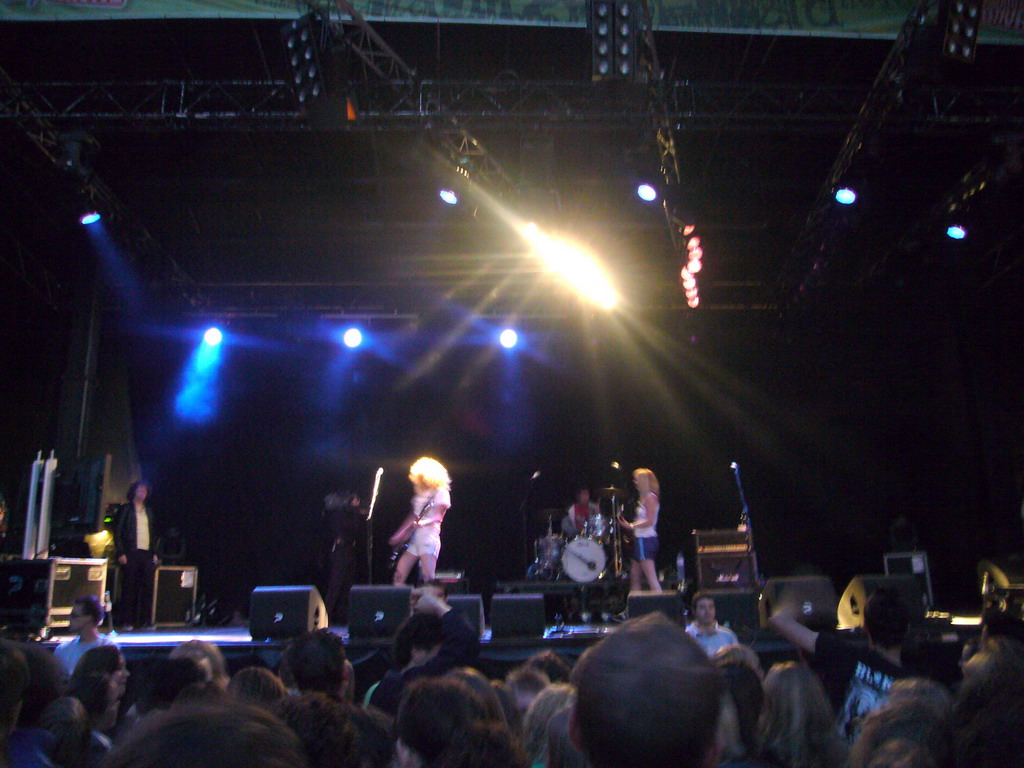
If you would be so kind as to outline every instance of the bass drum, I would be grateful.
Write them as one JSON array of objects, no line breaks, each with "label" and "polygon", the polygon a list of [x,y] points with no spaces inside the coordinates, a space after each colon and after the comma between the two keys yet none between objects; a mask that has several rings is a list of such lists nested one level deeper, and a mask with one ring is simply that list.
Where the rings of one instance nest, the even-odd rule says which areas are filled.
[{"label": "bass drum", "polygon": [[572,579],[577,582],[590,582],[600,577],[604,570],[607,558],[603,547],[595,541],[585,538],[578,538],[566,544],[561,560],[564,572]]}]

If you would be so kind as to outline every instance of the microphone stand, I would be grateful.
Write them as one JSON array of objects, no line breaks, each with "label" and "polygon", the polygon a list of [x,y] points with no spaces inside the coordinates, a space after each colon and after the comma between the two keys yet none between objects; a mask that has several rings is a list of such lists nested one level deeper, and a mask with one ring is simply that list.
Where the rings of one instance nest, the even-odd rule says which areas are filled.
[{"label": "microphone stand", "polygon": [[753,546],[753,538],[751,518],[740,476],[740,469],[738,463],[732,462],[730,466],[734,474],[740,500],[742,506],[740,524],[739,529],[746,531],[749,550],[752,561],[753,576],[759,587],[763,586],[764,580],[759,570],[757,563],[756,553]]},{"label": "microphone stand", "polygon": [[372,567],[373,553],[373,531],[372,520],[374,508],[378,495],[380,482],[383,472],[383,468],[379,467],[376,472],[371,499],[368,510],[366,522],[367,536],[367,544],[368,584],[373,585]]},{"label": "microphone stand", "polygon": [[532,491],[533,482],[541,475],[539,471],[533,473],[530,478],[526,490],[519,507],[519,514],[521,525],[521,533],[523,544],[523,549],[524,557],[522,573],[525,575],[528,571],[529,567],[529,546],[526,521],[526,505]]}]

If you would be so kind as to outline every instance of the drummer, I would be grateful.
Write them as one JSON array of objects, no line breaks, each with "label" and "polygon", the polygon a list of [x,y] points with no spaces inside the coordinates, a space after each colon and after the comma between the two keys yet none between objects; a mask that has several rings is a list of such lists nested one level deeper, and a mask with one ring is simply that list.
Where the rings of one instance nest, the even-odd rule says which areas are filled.
[{"label": "drummer", "polygon": [[590,500],[590,488],[583,486],[576,489],[574,504],[570,505],[561,523],[561,529],[564,536],[569,540],[585,533],[588,521],[599,514],[599,506]]}]

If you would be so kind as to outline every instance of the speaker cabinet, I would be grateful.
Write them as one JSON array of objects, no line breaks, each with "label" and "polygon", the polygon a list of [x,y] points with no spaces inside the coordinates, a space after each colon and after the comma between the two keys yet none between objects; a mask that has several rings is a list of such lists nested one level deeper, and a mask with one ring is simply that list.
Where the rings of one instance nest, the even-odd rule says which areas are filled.
[{"label": "speaker cabinet", "polygon": [[830,579],[825,576],[803,576],[799,577],[772,578],[767,581],[762,592],[759,607],[760,627],[768,626],[768,619],[778,611],[784,609],[796,609],[803,622],[817,630],[835,628],[838,604],[836,591]]},{"label": "speaker cabinet", "polygon": [[249,629],[253,640],[285,639],[328,626],[328,615],[322,598],[315,585],[258,587],[251,592]]},{"label": "speaker cabinet", "polygon": [[934,604],[930,575],[930,571],[927,553],[915,551],[911,552],[896,552],[886,553],[883,557],[885,575],[913,575],[919,582],[926,598],[926,603],[929,608]]},{"label": "speaker cabinet", "polygon": [[492,638],[525,637],[543,637],[545,629],[544,595],[534,593],[510,594],[496,594],[492,595],[490,619]]},{"label": "speaker cabinet", "polygon": [[457,594],[448,596],[447,601],[453,610],[462,613],[473,627],[477,630],[478,635],[482,635],[484,627],[484,610],[482,597],[478,594]]},{"label": "speaker cabinet", "polygon": [[410,614],[410,601],[412,590],[410,586],[370,585],[358,585],[351,588],[349,596],[349,637],[354,638],[389,638],[393,636],[398,627]]},{"label": "speaker cabinet", "polygon": [[161,566],[156,569],[154,594],[151,623],[160,626],[181,626],[189,624],[194,617],[198,580],[198,572],[196,566]]},{"label": "speaker cabinet", "polygon": [[710,596],[715,600],[716,614],[716,620],[720,624],[728,627],[738,634],[753,633],[759,626],[758,608],[759,596],[755,590],[705,590],[701,593]]},{"label": "speaker cabinet", "polygon": [[712,553],[714,554],[698,554],[698,582],[700,590],[748,590],[757,586],[756,563],[753,553]]},{"label": "speaker cabinet", "polygon": [[627,614],[630,619],[654,612],[660,612],[674,622],[682,624],[683,620],[683,605],[682,598],[679,592],[672,590],[671,591],[659,592],[644,591],[640,592],[630,592],[627,597]]},{"label": "speaker cabinet", "polygon": [[925,595],[918,580],[913,576],[858,575],[851,580],[840,600],[838,612],[839,623],[844,626],[853,627],[862,627],[864,622],[863,613],[867,602],[878,588],[885,587],[897,592],[908,613],[909,622],[913,624],[923,622],[926,611]]}]

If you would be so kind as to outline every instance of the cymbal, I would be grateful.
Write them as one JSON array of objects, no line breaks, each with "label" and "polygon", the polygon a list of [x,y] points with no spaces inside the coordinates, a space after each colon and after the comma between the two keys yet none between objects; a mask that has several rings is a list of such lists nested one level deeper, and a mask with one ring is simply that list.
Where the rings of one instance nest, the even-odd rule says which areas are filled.
[{"label": "cymbal", "polygon": [[623,489],[611,487],[606,488],[597,489],[597,495],[602,498],[623,499],[627,496],[627,491]]}]

